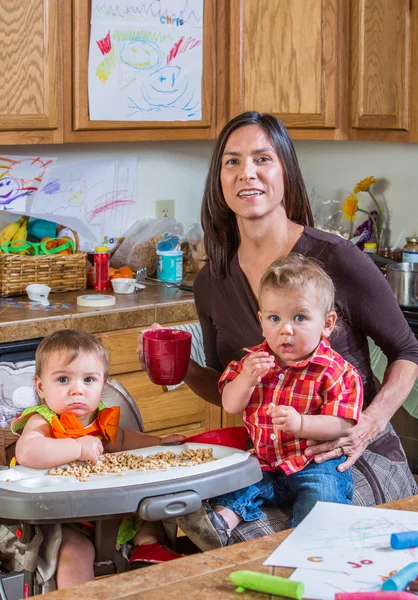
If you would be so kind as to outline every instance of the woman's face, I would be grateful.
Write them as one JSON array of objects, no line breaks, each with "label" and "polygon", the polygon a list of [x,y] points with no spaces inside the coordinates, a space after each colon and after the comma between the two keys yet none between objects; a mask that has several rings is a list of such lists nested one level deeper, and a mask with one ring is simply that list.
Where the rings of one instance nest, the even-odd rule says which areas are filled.
[{"label": "woman's face", "polygon": [[224,197],[229,208],[236,214],[237,218],[252,219],[264,217],[281,206],[284,193],[283,170],[275,150],[269,138],[259,125],[250,125],[239,128],[231,134],[226,144],[222,159],[221,174],[221,184]]}]

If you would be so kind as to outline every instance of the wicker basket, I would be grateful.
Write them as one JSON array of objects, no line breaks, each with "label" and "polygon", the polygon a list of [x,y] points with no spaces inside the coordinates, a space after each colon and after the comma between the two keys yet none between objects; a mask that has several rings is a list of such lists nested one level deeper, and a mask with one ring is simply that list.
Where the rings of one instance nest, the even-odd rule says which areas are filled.
[{"label": "wicker basket", "polygon": [[23,294],[28,285],[34,283],[44,284],[50,286],[52,292],[59,292],[86,289],[86,266],[87,254],[83,252],[78,252],[79,244],[77,235],[74,231],[77,252],[71,255],[57,254],[34,256],[15,254],[0,254],[0,297]]}]

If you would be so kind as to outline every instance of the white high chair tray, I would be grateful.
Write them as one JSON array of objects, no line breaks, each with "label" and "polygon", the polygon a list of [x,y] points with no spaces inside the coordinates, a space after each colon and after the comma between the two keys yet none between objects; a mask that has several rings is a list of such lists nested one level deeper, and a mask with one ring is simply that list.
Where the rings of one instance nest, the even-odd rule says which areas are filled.
[{"label": "white high chair tray", "polygon": [[[145,456],[169,451],[179,455],[184,449],[213,448],[214,461],[192,466],[144,471],[127,470],[123,476],[113,473],[102,475],[93,474],[85,483],[74,477],[48,475],[48,469],[34,469],[19,465],[0,472],[0,522],[18,519],[31,522],[64,521],[114,515],[135,514],[142,500],[146,499],[147,508],[142,516],[149,518],[153,503],[163,514],[150,520],[172,517],[173,504],[177,504],[180,511],[182,503],[184,510],[174,516],[191,512],[187,494],[198,495],[200,500],[245,487],[262,479],[258,461],[247,452],[228,447],[187,442],[181,445],[150,447],[129,451],[134,454]],[[154,497],[160,497],[158,501],[152,501]],[[172,507],[167,513],[167,505]],[[168,498],[166,503],[161,496]]]}]

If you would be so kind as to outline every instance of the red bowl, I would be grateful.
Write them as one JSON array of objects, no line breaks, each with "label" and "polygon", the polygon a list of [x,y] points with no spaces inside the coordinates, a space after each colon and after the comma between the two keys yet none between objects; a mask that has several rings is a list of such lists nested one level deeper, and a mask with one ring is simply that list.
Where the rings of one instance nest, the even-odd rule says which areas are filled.
[{"label": "red bowl", "polygon": [[188,442],[211,444],[236,448],[242,450],[246,451],[247,429],[243,426],[238,426],[236,427],[229,427],[217,429],[193,435],[185,439],[183,443]]}]

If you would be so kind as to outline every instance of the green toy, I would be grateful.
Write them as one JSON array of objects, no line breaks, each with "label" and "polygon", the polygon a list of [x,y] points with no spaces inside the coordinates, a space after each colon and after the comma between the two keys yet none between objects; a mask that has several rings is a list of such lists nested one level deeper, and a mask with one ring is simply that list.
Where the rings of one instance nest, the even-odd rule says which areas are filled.
[{"label": "green toy", "polygon": [[297,600],[302,600],[304,593],[304,584],[299,582],[276,576],[250,571],[236,571],[229,574],[229,578],[233,583],[237,585],[236,592],[243,592],[247,589],[258,591],[270,594],[283,596]]}]

